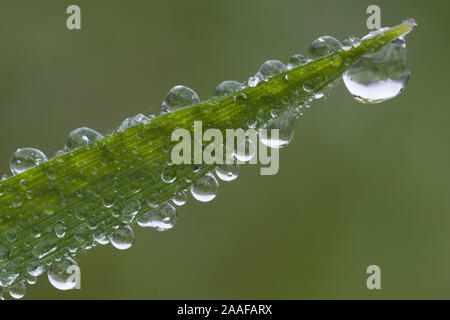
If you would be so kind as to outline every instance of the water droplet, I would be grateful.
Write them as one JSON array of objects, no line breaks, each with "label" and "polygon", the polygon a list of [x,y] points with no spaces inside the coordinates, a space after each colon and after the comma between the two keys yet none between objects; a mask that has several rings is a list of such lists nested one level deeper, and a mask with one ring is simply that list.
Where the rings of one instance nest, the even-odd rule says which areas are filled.
[{"label": "water droplet", "polygon": [[176,180],[177,174],[177,172],[175,168],[170,167],[163,169],[163,170],[161,174],[161,179],[166,183],[172,183]]},{"label": "water droplet", "polygon": [[172,200],[175,205],[179,206],[183,206],[187,201],[187,195],[185,191],[180,191],[175,194]]},{"label": "water droplet", "polygon": [[139,201],[130,201],[125,207],[122,212],[122,222],[123,222],[128,224],[132,222],[140,209],[141,208],[140,203]]},{"label": "water droplet", "polygon": [[13,262],[9,262],[6,266],[1,267],[3,268],[0,272],[0,286],[4,287],[8,287],[10,285],[15,281],[19,274],[17,265]]},{"label": "water droplet", "polygon": [[32,259],[28,264],[27,268],[27,272],[32,276],[38,277],[39,276],[44,272],[44,267],[42,263],[38,260],[36,259]]},{"label": "water droplet", "polygon": [[361,41],[360,39],[354,37],[350,37],[348,38],[343,40],[342,42],[342,46],[343,50],[347,51],[351,49],[353,47],[358,47]]},{"label": "water droplet", "polygon": [[113,196],[105,196],[107,197],[103,198],[103,204],[106,208],[110,208],[114,206],[114,204],[115,200]]},{"label": "water droplet", "polygon": [[262,64],[257,73],[257,77],[261,79],[262,80],[267,80],[287,70],[286,66],[280,61],[278,60],[268,60]]},{"label": "water droplet", "polygon": [[232,164],[223,163],[225,164],[218,165],[216,166],[215,171],[215,172],[219,179],[223,181],[232,181],[236,179],[238,177],[239,173],[239,164],[235,163],[230,163]]},{"label": "water droplet", "polygon": [[364,103],[379,103],[395,97],[403,90],[410,77],[410,72],[407,61],[407,50],[404,40],[397,39],[389,43],[378,52],[367,54],[360,59],[344,73],[343,78],[345,84],[348,90],[354,97],[358,101]]},{"label": "water droplet", "polygon": [[215,95],[218,96],[225,96],[233,93],[243,89],[245,86],[241,83],[236,81],[230,80],[226,81],[224,81],[217,86],[215,90]]},{"label": "water droplet", "polygon": [[5,261],[9,258],[10,254],[10,249],[7,247],[0,244],[0,262]]},{"label": "water droplet", "polygon": [[[288,110],[278,117],[269,121],[267,125],[263,126],[265,130],[260,130],[259,135],[260,141],[265,145],[271,148],[280,148],[284,147],[289,144],[292,139],[294,135],[295,122],[295,118]],[[278,129],[278,138],[270,133],[272,129]]]},{"label": "water droplet", "polygon": [[175,208],[171,204],[166,202],[157,208],[138,218],[137,223],[142,227],[146,227],[155,228],[159,231],[163,231],[171,229],[174,227],[177,220],[177,213]]},{"label": "water droplet", "polygon": [[322,36],[315,40],[314,40],[310,47],[309,51],[312,57],[317,58],[319,58],[341,50],[342,46],[342,44],[336,39],[332,37],[328,36]]},{"label": "water droplet", "polygon": [[211,174],[207,174],[194,182],[191,186],[191,193],[196,200],[203,202],[208,202],[212,200],[216,197],[218,190],[218,182],[215,177]]},{"label": "water droplet", "polygon": [[9,291],[10,295],[15,299],[20,299],[25,296],[26,290],[26,286],[24,282],[23,281],[19,281],[10,286]]},{"label": "water droplet", "polygon": [[305,92],[309,92],[313,91],[314,87],[314,84],[312,80],[306,80],[303,85],[303,89]]},{"label": "water droplet", "polygon": [[258,123],[256,119],[249,119],[247,122],[247,127],[250,129],[252,129],[256,128],[257,124]]},{"label": "water droplet", "polygon": [[248,85],[251,87],[253,87],[257,86],[260,81],[258,78],[259,77],[250,77],[248,81]]},{"label": "water droplet", "polygon": [[246,162],[252,160],[255,155],[256,151],[256,148],[254,144],[251,139],[246,138],[242,141],[238,141],[234,155],[236,159],[242,162]]},{"label": "water droplet", "polygon": [[199,103],[200,99],[197,93],[192,89],[182,85],[179,85],[172,88],[168,93],[164,99],[162,105],[162,112],[165,113],[172,112],[184,107],[190,106]]},{"label": "water droplet", "polygon": [[73,277],[74,271],[73,269],[78,267],[76,261],[69,257],[66,258],[59,261],[54,261],[49,268],[48,273],[48,278],[50,282],[56,289],[63,290],[70,290],[76,287],[76,277]]},{"label": "water droplet", "polygon": [[23,148],[17,150],[13,155],[10,162],[10,167],[11,171],[14,175],[19,174],[34,167],[43,163],[47,161],[46,155],[39,150],[32,148]]},{"label": "water droplet", "polygon": [[298,66],[304,65],[309,62],[309,59],[303,55],[299,54],[294,54],[289,60],[287,67],[290,70]]},{"label": "water droplet", "polygon": [[142,114],[139,114],[133,117],[130,117],[124,120],[121,125],[120,125],[116,131],[118,132],[122,132],[129,128],[139,125],[140,124],[147,123],[151,120],[149,118]]},{"label": "water droplet", "polygon": [[239,93],[241,94],[237,94],[234,98],[234,101],[239,104],[245,104],[245,103],[248,98],[248,96],[244,93]]},{"label": "water droplet", "polygon": [[58,238],[63,238],[65,235],[66,231],[66,227],[65,223],[61,221],[57,221],[55,227],[55,234],[56,234]]},{"label": "water droplet", "polygon": [[100,133],[90,128],[83,127],[74,130],[70,133],[67,140],[65,145],[66,151],[72,151],[78,148],[86,146],[95,141],[100,140],[104,137]]},{"label": "water droplet", "polygon": [[131,247],[133,244],[135,240],[134,233],[131,227],[129,226],[123,226],[118,228],[118,229],[111,233],[110,238],[111,244],[116,248],[120,250],[125,250]]},{"label": "water droplet", "polygon": [[96,242],[102,245],[105,245],[109,243],[109,239],[106,232],[104,230],[98,229],[94,231],[93,237]]}]

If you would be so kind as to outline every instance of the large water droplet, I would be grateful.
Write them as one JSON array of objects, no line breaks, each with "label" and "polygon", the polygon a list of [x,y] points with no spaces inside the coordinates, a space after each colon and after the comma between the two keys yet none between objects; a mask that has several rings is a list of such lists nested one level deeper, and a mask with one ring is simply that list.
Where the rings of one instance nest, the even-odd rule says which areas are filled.
[{"label": "large water droplet", "polygon": [[400,39],[396,39],[388,44],[379,51],[374,53],[366,54],[344,73],[343,78],[345,84],[348,90],[357,101],[364,103],[379,103],[395,97],[403,90],[409,79],[410,71],[407,62],[407,50],[404,40]]},{"label": "large water droplet", "polygon": [[238,177],[239,173],[239,164],[235,163],[230,163],[232,164],[223,163],[225,164],[218,165],[216,166],[215,171],[215,172],[219,179],[223,181],[232,181],[236,179]]},{"label": "large water droplet", "polygon": [[246,87],[241,83],[236,81],[230,80],[227,81],[224,81],[217,86],[215,90],[215,95],[218,96],[225,96],[234,93]]},{"label": "large water droplet", "polygon": [[218,190],[218,182],[215,177],[211,174],[207,174],[194,182],[191,186],[191,193],[196,200],[203,202],[208,202],[212,200],[216,197]]},{"label": "large water droplet", "polygon": [[10,295],[15,299],[20,299],[25,296],[26,290],[26,286],[24,282],[23,281],[19,281],[10,286],[9,291]]},{"label": "large water droplet", "polygon": [[139,125],[140,124],[147,123],[151,120],[149,118],[142,114],[141,114],[136,115],[136,116],[125,119],[116,131],[118,132],[122,132],[129,128]]},{"label": "large water droplet", "polygon": [[287,68],[281,61],[277,60],[268,60],[261,65],[257,73],[257,77],[261,79],[262,80],[266,80],[279,74],[286,71],[288,69]]},{"label": "large water droplet", "polygon": [[[261,143],[271,148],[281,148],[287,145],[292,139],[294,135],[295,122],[295,118],[288,110],[276,118],[269,121],[268,124],[262,128],[267,130],[260,130],[259,136]],[[278,129],[278,138],[276,135],[272,135],[271,132],[272,129]]]},{"label": "large water droplet", "polygon": [[309,59],[303,55],[299,54],[294,54],[289,60],[287,67],[290,70],[298,66],[304,65],[309,62]]},{"label": "large water droplet", "polygon": [[175,208],[171,204],[166,202],[157,208],[138,218],[137,221],[138,225],[142,227],[146,227],[155,228],[159,231],[164,231],[173,228],[176,223],[177,219],[177,213]]},{"label": "large water droplet", "polygon": [[23,148],[17,150],[13,155],[10,161],[10,169],[14,175],[19,174],[34,167],[43,163],[47,161],[46,155],[39,150],[32,148]]},{"label": "large water droplet", "polygon": [[74,130],[70,133],[66,142],[65,146],[67,151],[71,151],[81,147],[86,146],[95,141],[100,140],[104,137],[100,133],[90,128],[83,127]]},{"label": "large water droplet", "polygon": [[76,277],[73,277],[76,268],[78,268],[76,261],[69,257],[68,257],[58,261],[54,261],[49,268],[48,273],[48,278],[50,282],[56,289],[63,290],[70,290],[76,287]]},{"label": "large water droplet", "polygon": [[123,226],[118,228],[118,229],[111,233],[110,238],[112,245],[116,248],[120,250],[125,250],[131,247],[133,244],[135,240],[134,233],[131,227],[129,226]]},{"label": "large water droplet", "polygon": [[162,113],[172,112],[184,107],[190,106],[199,103],[200,99],[197,93],[192,89],[182,85],[179,85],[172,88],[168,93],[164,99],[162,105]]},{"label": "large water droplet", "polygon": [[322,36],[315,40],[314,40],[309,49],[310,54],[314,58],[319,58],[341,50],[342,46],[342,44],[336,39],[330,36]]}]

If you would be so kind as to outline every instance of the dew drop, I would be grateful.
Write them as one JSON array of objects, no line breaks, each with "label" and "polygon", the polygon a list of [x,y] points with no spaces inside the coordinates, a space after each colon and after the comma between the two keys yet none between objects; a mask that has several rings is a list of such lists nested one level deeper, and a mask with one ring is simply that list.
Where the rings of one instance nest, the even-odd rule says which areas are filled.
[{"label": "dew drop", "polygon": [[216,197],[218,190],[218,182],[215,177],[211,174],[207,174],[194,182],[191,186],[191,193],[196,200],[203,202],[208,202],[212,200]]},{"label": "dew drop", "polygon": [[39,150],[32,148],[23,148],[17,150],[13,155],[10,161],[10,167],[11,171],[14,175],[19,174],[34,167],[43,163],[47,161],[46,155]]},{"label": "dew drop", "polygon": [[147,123],[151,120],[149,118],[142,114],[139,114],[133,117],[130,117],[124,120],[121,125],[120,125],[116,131],[118,132],[122,132],[129,128],[142,124]]},{"label": "dew drop", "polygon": [[286,66],[280,61],[278,60],[268,60],[261,65],[257,73],[257,77],[261,79],[262,80],[267,80],[287,70]]},{"label": "dew drop", "polygon": [[65,223],[61,221],[57,221],[55,227],[55,234],[56,234],[58,238],[63,238],[65,236],[66,232],[66,227]]},{"label": "dew drop", "polygon": [[407,50],[404,40],[397,39],[389,43],[378,52],[367,54],[360,59],[344,73],[343,78],[345,84],[348,90],[356,100],[362,103],[379,103],[396,97],[405,87],[410,77],[410,72],[407,60]]},{"label": "dew drop", "polygon": [[75,268],[78,268],[76,261],[69,257],[68,257],[58,261],[54,261],[50,266],[48,272],[48,278],[50,282],[56,289],[63,290],[70,290],[76,287],[76,280],[73,276]]},{"label": "dew drop", "polygon": [[140,209],[141,208],[140,203],[139,201],[133,201],[135,200],[131,201],[125,206],[125,207],[122,212],[122,222],[126,223],[128,224],[132,222]]},{"label": "dew drop", "polygon": [[[295,122],[295,118],[288,110],[276,118],[269,121],[267,125],[265,125],[263,129],[259,131],[260,142],[265,145],[271,148],[282,148],[289,144],[292,139],[294,135]],[[272,129],[278,129],[278,138],[276,135],[272,135]]]},{"label": "dew drop", "polygon": [[36,259],[32,259],[28,264],[27,268],[27,272],[32,276],[38,277],[39,276],[44,272],[44,267],[42,263],[38,260]]},{"label": "dew drop", "polygon": [[250,77],[248,81],[248,85],[251,87],[253,87],[257,86],[260,81],[258,78],[259,77]]},{"label": "dew drop", "polygon": [[10,254],[10,249],[7,247],[0,244],[0,262],[5,261],[9,258]]},{"label": "dew drop", "polygon": [[138,226],[145,227],[154,228],[159,231],[163,231],[171,229],[175,226],[177,219],[177,212],[175,208],[169,203],[167,202],[145,214],[137,219]]},{"label": "dew drop", "polygon": [[287,67],[290,70],[298,66],[304,65],[309,62],[309,59],[303,55],[299,54],[294,54],[289,60]]},{"label": "dew drop", "polygon": [[110,238],[111,244],[116,248],[120,250],[125,250],[130,248],[133,244],[135,240],[134,233],[131,227],[129,226],[124,226],[120,227],[111,233]]},{"label": "dew drop", "polygon": [[242,162],[246,162],[252,160],[256,153],[256,147],[252,141],[251,139],[247,138],[242,141],[238,141],[234,155],[237,160]]},{"label": "dew drop", "polygon": [[236,81],[230,80],[226,80],[228,81],[224,81],[217,86],[215,90],[215,95],[218,96],[225,96],[233,93],[243,89],[245,86],[241,83]]},{"label": "dew drop", "polygon": [[94,231],[93,236],[94,241],[102,245],[105,245],[109,243],[109,239],[106,232],[104,230],[98,229]]},{"label": "dew drop", "polygon": [[24,282],[22,281],[20,281],[15,283],[9,287],[9,292],[12,298],[16,299],[20,299],[23,298],[26,292],[26,286]]},{"label": "dew drop", "polygon": [[215,169],[215,172],[219,179],[223,181],[231,181],[236,180],[239,174],[239,164],[235,163],[227,164],[226,162],[225,164],[217,165]]},{"label": "dew drop", "polygon": [[319,58],[330,54],[338,51],[342,49],[342,44],[336,39],[330,36],[322,36],[315,40],[314,40],[309,49],[310,54],[314,58]]},{"label": "dew drop", "polygon": [[70,133],[66,142],[65,146],[67,151],[72,151],[78,148],[86,146],[95,141],[100,140],[104,137],[100,133],[90,128],[83,127],[74,130]]},{"label": "dew drop", "polygon": [[104,207],[109,208],[113,207],[114,205],[115,200],[113,196],[107,196],[103,198],[103,203]]},{"label": "dew drop", "polygon": [[199,103],[200,99],[197,93],[193,90],[183,85],[177,85],[170,90],[164,99],[162,105],[162,112],[165,113],[172,112],[184,107],[190,106]]},{"label": "dew drop", "polygon": [[169,167],[164,169],[163,170],[161,174],[161,179],[166,183],[172,183],[176,180],[177,174],[176,169]]},{"label": "dew drop", "polygon": [[183,206],[187,201],[187,195],[185,191],[179,191],[181,192],[177,192],[172,199],[172,201],[175,205],[179,206]]}]

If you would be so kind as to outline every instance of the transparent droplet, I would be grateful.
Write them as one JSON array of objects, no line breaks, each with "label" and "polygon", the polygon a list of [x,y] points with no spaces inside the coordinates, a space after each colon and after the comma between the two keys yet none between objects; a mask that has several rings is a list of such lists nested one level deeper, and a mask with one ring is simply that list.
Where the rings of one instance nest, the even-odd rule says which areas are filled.
[{"label": "transparent droplet", "polygon": [[9,292],[12,298],[13,297],[15,299],[19,299],[23,298],[26,292],[26,286],[24,282],[22,281],[20,281],[15,283],[9,287]]},{"label": "transparent droplet", "polygon": [[237,144],[234,156],[238,161],[245,162],[252,160],[255,155],[256,151],[256,148],[254,144],[251,139],[247,138],[242,141],[238,140],[238,144]]},{"label": "transparent droplet", "polygon": [[23,148],[17,150],[13,155],[10,161],[10,167],[11,171],[14,175],[19,174],[34,167],[43,163],[47,161],[46,155],[39,150],[32,148]]},{"label": "transparent droplet", "polygon": [[257,73],[257,77],[261,79],[262,80],[267,80],[287,70],[286,66],[280,61],[278,60],[268,60],[261,65]]},{"label": "transparent droplet", "polygon": [[93,237],[96,242],[102,245],[105,245],[109,243],[109,239],[107,234],[104,230],[98,229],[94,231]]},{"label": "transparent droplet", "polygon": [[223,181],[232,181],[236,179],[238,177],[239,173],[239,164],[235,163],[231,163],[231,164],[224,163],[224,164],[217,165],[215,169],[215,172],[219,179]]},{"label": "transparent droplet", "polygon": [[134,233],[131,227],[129,226],[123,226],[118,228],[118,229],[111,233],[110,238],[111,244],[116,248],[120,250],[125,250],[131,247],[133,244],[135,240]]},{"label": "transparent droplet", "polygon": [[177,174],[176,169],[171,167],[170,167],[163,169],[163,170],[161,174],[161,179],[166,183],[172,183],[176,180]]},{"label": "transparent droplet", "polygon": [[106,208],[110,208],[114,206],[114,204],[115,200],[113,196],[107,196],[103,198],[103,204]]},{"label": "transparent droplet", "polygon": [[130,201],[125,207],[123,210],[122,215],[122,222],[127,223],[127,224],[132,222],[140,209],[140,202],[138,201]]},{"label": "transparent droplet", "polygon": [[228,81],[224,81],[217,86],[215,90],[215,95],[218,96],[225,96],[233,93],[243,89],[245,86],[241,83],[236,81],[230,80],[226,80]]},{"label": "transparent droplet", "polygon": [[145,227],[154,228],[159,231],[163,231],[171,229],[175,226],[177,219],[177,213],[175,208],[169,203],[167,202],[145,214],[137,219],[138,226]]},{"label": "transparent droplet", "polygon": [[187,195],[185,191],[179,191],[181,192],[177,192],[172,199],[172,201],[175,205],[179,206],[183,206],[187,201]]},{"label": "transparent droplet", "polygon": [[91,143],[102,139],[103,137],[99,132],[89,128],[83,127],[74,130],[70,133],[66,142],[65,146],[67,151],[72,151],[78,148],[86,146]]},{"label": "transparent droplet", "polygon": [[212,200],[216,197],[218,190],[218,182],[215,177],[211,174],[207,174],[194,182],[191,186],[191,193],[196,200],[203,202],[208,202]]},{"label": "transparent droplet", "polygon": [[287,67],[290,70],[298,66],[304,65],[309,62],[309,59],[303,55],[300,54],[296,54],[290,57]]},{"label": "transparent droplet", "polygon": [[405,87],[410,77],[410,70],[407,61],[407,50],[404,40],[400,39],[396,39],[386,45],[378,52],[367,54],[360,59],[344,73],[343,78],[345,84],[348,90],[357,101],[364,103],[379,103],[396,97]]},{"label": "transparent droplet", "polygon": [[162,105],[162,112],[165,113],[172,112],[184,107],[190,106],[199,103],[200,99],[197,93],[192,89],[182,85],[179,85],[172,88],[168,93],[164,99]]},{"label": "transparent droplet", "polygon": [[151,120],[149,118],[142,114],[141,114],[136,115],[136,116],[125,119],[116,131],[118,132],[122,132],[129,128],[139,125],[140,124],[147,123]]},{"label": "transparent droplet", "polygon": [[[292,139],[294,135],[295,122],[295,118],[288,110],[276,118],[269,121],[259,133],[260,142],[265,145],[271,148],[281,148],[289,144]],[[271,134],[273,129],[278,129],[278,138],[275,134]]]},{"label": "transparent droplet", "polygon": [[358,47],[361,41],[360,39],[354,37],[350,37],[348,38],[343,40],[342,43],[342,49],[346,51],[350,50],[353,47]]},{"label": "transparent droplet", "polygon": [[38,277],[39,276],[44,272],[44,266],[40,261],[36,259],[32,259],[28,264],[27,268],[27,272],[32,276]]},{"label": "transparent droplet", "polygon": [[342,49],[342,44],[336,39],[332,37],[328,36],[322,36],[315,40],[314,40],[310,47],[309,51],[312,57],[315,58],[319,58],[330,54],[338,51]]},{"label": "transparent droplet", "polygon": [[48,270],[48,277],[49,281],[56,289],[63,290],[70,290],[75,288],[76,284],[76,277],[73,276],[76,271],[78,267],[76,261],[69,257],[67,257],[59,261],[54,261],[50,266]]},{"label": "transparent droplet", "polygon": [[61,221],[57,221],[55,227],[55,234],[56,234],[58,238],[63,238],[65,236],[66,232],[66,227],[65,223]]},{"label": "transparent droplet", "polygon": [[9,262],[6,266],[2,266],[2,268],[0,272],[0,286],[4,287],[8,287],[10,285],[15,281],[19,274],[18,268],[17,264],[13,262]]},{"label": "transparent droplet", "polygon": [[250,77],[248,81],[248,85],[251,87],[255,87],[260,81],[261,80],[257,77]]}]

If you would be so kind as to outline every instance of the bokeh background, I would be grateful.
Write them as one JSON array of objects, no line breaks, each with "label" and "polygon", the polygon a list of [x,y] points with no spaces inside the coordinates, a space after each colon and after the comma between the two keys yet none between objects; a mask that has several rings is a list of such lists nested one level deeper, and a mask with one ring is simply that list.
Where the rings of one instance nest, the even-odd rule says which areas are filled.
[{"label": "bokeh background", "polygon": [[[257,166],[242,167],[238,181],[221,184],[218,197],[210,203],[198,203],[191,197],[187,205],[179,209],[179,221],[173,230],[161,233],[136,227],[136,244],[124,253],[109,246],[94,249],[76,257],[82,271],[82,290],[66,292],[55,290],[43,275],[36,285],[27,287],[27,299],[359,299],[450,298],[450,174],[449,43],[447,39],[449,3],[442,1],[391,1],[257,0],[198,1],[38,0],[0,0],[0,172],[8,172],[10,155],[19,147],[35,147],[51,155],[62,146],[69,131],[85,125],[104,133],[118,126],[124,118],[140,113],[158,113],[164,95],[173,85],[186,84],[207,99],[219,82],[230,79],[246,81],[266,59],[287,60],[293,53],[306,53],[310,43],[320,35],[328,34],[342,39],[350,35],[361,36],[366,33],[367,5],[380,4],[383,26],[395,25],[412,16],[420,25],[407,39],[412,76],[406,91],[393,100],[377,105],[365,105],[355,102],[342,85],[337,86],[326,100],[319,101],[297,122],[294,141],[280,153],[280,173],[275,176],[260,176]],[[382,272],[382,290],[369,291],[366,287],[366,267],[372,264],[380,265]],[[69,31],[66,27],[66,7],[78,3],[82,14],[82,31]]]}]

